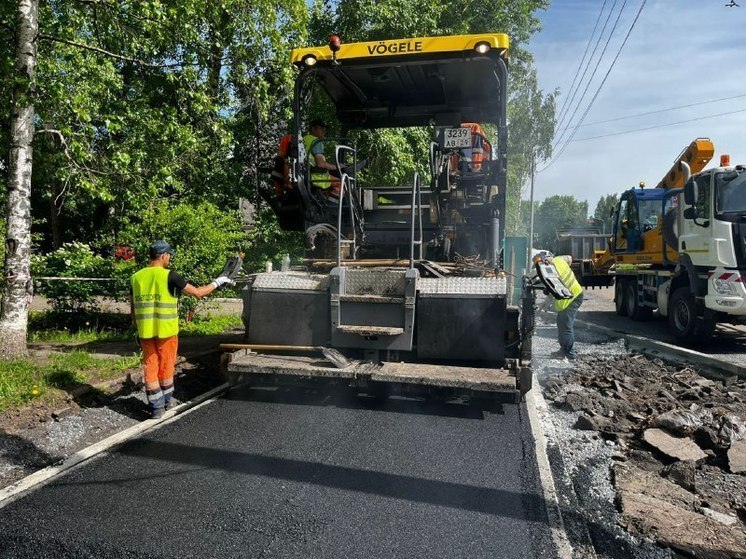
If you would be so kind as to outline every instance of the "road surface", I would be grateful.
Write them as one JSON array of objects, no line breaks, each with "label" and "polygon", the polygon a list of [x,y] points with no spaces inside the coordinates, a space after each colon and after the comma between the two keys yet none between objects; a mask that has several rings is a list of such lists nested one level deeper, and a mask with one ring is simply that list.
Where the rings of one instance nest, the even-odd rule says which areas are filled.
[{"label": "road surface", "polygon": [[501,404],[489,406],[428,403],[389,399],[382,409],[368,409],[347,391],[303,392],[299,390],[257,391],[239,389],[70,473],[0,510],[0,557],[5,558],[289,558],[496,557],[507,558],[554,557],[525,405]]},{"label": "road surface", "polygon": [[[576,318],[580,320],[606,327],[623,333],[641,336],[680,346],[668,325],[667,318],[660,316],[656,311],[649,320],[641,321],[634,321],[627,317],[622,317],[616,314],[613,299],[613,288],[605,289],[585,289],[584,301]],[[692,348],[705,353],[746,367],[746,325],[720,324],[717,328],[714,336],[704,344]]]}]

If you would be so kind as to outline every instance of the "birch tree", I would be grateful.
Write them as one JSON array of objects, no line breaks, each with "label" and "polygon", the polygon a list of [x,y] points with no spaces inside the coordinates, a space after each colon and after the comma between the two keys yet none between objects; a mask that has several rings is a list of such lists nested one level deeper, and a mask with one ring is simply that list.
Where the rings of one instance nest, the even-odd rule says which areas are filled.
[{"label": "birch tree", "polygon": [[32,287],[30,272],[30,237],[31,219],[30,206],[33,151],[32,143],[35,131],[34,120],[34,106],[32,98],[36,60],[36,42],[38,31],[38,0],[18,0],[14,69],[16,78],[13,90],[10,130],[10,148],[6,222],[4,284],[2,307],[0,314],[0,355],[4,357],[23,356],[26,352],[26,340],[29,306]]}]

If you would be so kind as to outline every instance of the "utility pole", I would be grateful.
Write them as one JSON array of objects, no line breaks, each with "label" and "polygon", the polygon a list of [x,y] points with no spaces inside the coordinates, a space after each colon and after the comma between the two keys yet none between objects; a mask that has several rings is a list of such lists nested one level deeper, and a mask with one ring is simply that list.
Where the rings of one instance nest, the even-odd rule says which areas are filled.
[{"label": "utility pole", "polygon": [[534,191],[535,169],[535,156],[532,152],[530,182],[530,220],[527,265],[527,273],[530,273],[532,262],[534,227]]}]

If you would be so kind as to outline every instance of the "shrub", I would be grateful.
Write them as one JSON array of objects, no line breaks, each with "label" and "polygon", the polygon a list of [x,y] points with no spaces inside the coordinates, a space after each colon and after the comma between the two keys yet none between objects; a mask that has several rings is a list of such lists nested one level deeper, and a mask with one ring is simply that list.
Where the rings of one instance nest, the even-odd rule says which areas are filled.
[{"label": "shrub", "polygon": [[[117,244],[134,248],[138,265],[146,265],[149,246],[156,239],[166,239],[175,250],[169,266],[193,285],[204,285],[219,275],[229,255],[245,250],[248,240],[237,211],[225,211],[206,201],[194,204],[180,201],[160,200],[155,202],[142,215],[126,220],[117,236]],[[191,313],[196,307],[196,300],[191,297],[182,297],[180,308],[182,314]]]},{"label": "shrub", "polygon": [[[85,243],[74,242],[65,244],[55,251],[41,256],[36,255],[32,256],[32,277],[60,277],[105,278],[115,277],[115,268],[114,261],[98,255]],[[73,311],[78,312],[95,310],[96,305],[95,296],[112,296],[124,289],[124,281],[78,281],[56,280],[37,280],[36,290],[48,298],[53,310],[60,313]]]}]

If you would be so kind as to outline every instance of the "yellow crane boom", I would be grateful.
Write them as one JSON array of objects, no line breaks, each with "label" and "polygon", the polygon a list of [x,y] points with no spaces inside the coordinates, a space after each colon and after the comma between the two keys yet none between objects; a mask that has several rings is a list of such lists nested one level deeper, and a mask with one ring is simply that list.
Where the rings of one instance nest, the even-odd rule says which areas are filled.
[{"label": "yellow crane boom", "polygon": [[702,170],[712,158],[714,154],[714,144],[707,138],[696,138],[688,147],[684,149],[676,159],[668,172],[656,187],[667,190],[684,187],[684,180],[685,176],[681,164],[682,162],[688,164],[692,175]]}]

